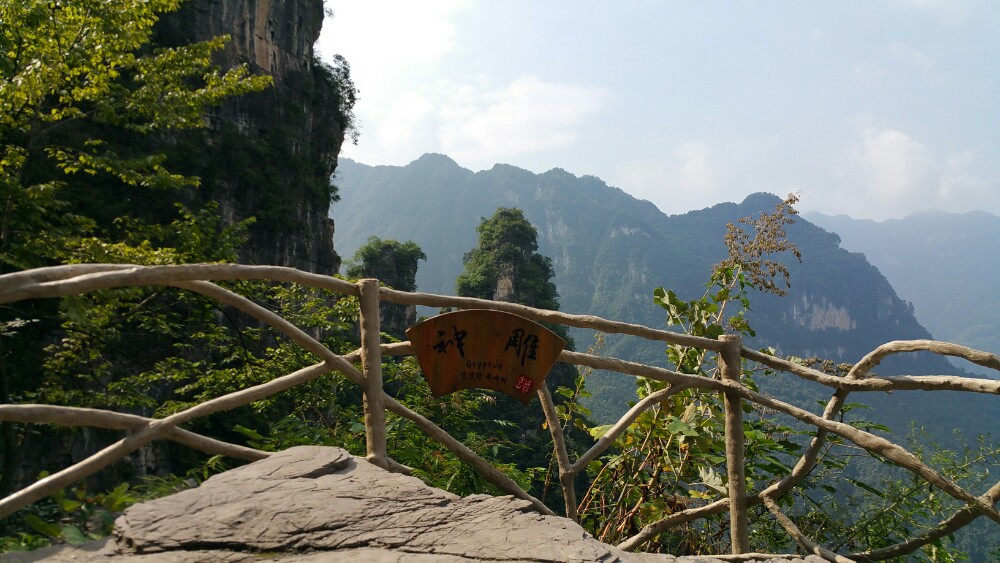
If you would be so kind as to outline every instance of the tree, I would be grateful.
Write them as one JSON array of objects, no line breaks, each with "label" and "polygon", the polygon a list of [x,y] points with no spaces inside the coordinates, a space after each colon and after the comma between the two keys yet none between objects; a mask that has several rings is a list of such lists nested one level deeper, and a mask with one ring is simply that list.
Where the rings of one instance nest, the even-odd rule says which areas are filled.
[{"label": "tree", "polygon": [[346,273],[348,277],[356,278],[367,277],[377,278],[383,283],[401,291],[414,291],[416,287],[416,275],[419,261],[428,259],[426,255],[418,245],[412,241],[401,243],[392,239],[382,239],[376,236],[371,236],[364,245],[357,250],[348,266]]},{"label": "tree", "polygon": [[464,255],[465,270],[456,281],[457,295],[518,303],[535,307],[557,310],[559,306],[557,290],[551,279],[554,274],[550,259],[538,253],[537,230],[524,216],[522,210],[515,208],[498,208],[491,218],[482,220],[477,229],[479,236],[478,246]]},{"label": "tree", "polygon": [[[347,268],[346,275],[351,278],[371,277],[379,279],[382,284],[398,290],[411,292],[416,289],[416,275],[419,261],[428,259],[426,255],[418,245],[412,241],[401,243],[392,239],[381,239],[376,236],[371,236],[366,243],[356,251]],[[416,306],[406,306],[384,302],[381,304],[382,330],[398,338],[402,338],[406,327],[413,324],[416,319]]]},{"label": "tree", "polygon": [[[524,216],[522,210],[515,208],[498,208],[491,218],[482,220],[478,228],[478,245],[464,255],[465,271],[456,279],[456,292],[461,296],[518,303],[529,306],[554,310],[559,309],[557,288],[551,280],[554,274],[550,259],[537,252],[537,230]],[[490,393],[490,398],[478,413],[481,418],[501,422],[499,430],[512,445],[518,445],[505,460],[524,470],[548,467],[549,473],[554,470],[553,458],[547,454],[550,438],[544,427],[545,419],[540,407],[525,415],[521,404],[504,395]],[[577,388],[577,371],[570,364],[556,363],[545,380],[546,384],[553,393],[558,408],[562,408],[566,398],[574,395],[569,389]],[[547,496],[545,471],[537,471],[538,476],[543,480],[534,482],[534,493],[560,510],[562,499],[560,495]],[[563,325],[548,326],[567,342],[566,350],[573,350],[573,342]],[[569,440],[576,454],[582,453],[590,443],[588,436],[581,436],[584,441]],[[579,413],[588,414],[584,408]]]}]

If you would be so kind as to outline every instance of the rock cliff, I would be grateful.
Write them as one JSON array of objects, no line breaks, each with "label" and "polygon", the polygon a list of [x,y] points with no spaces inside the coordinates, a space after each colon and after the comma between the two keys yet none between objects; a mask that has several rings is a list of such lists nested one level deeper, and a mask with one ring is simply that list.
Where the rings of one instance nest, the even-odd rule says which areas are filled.
[{"label": "rock cliff", "polygon": [[312,48],[320,33],[324,15],[322,0],[189,0],[178,12],[167,15],[159,24],[156,42],[167,45],[185,44],[227,34],[232,38],[224,50],[216,54],[216,64],[226,69],[245,63],[253,73],[273,76],[274,86],[262,92],[230,100],[211,115],[209,130],[194,138],[177,140],[177,151],[171,155],[185,172],[202,177],[202,187],[192,197],[196,203],[218,201],[224,221],[231,223],[253,216],[257,220],[250,230],[250,240],[239,256],[242,262],[287,265],[318,273],[335,273],[341,262],[333,247],[333,223],[327,216],[331,200],[337,196],[329,181],[336,167],[340,148],[349,129],[354,90],[344,66],[336,68],[317,62]]}]

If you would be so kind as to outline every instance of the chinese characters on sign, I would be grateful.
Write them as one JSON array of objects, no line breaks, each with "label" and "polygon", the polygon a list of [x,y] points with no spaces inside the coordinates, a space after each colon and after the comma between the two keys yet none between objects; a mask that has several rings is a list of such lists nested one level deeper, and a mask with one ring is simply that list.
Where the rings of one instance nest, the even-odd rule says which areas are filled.
[{"label": "chinese characters on sign", "polygon": [[508,339],[505,350],[513,348],[517,353],[520,358],[520,365],[523,366],[526,359],[537,360],[536,356],[538,344],[538,337],[533,334],[525,334],[524,329],[514,329]]},{"label": "chinese characters on sign", "polygon": [[539,324],[514,314],[487,310],[469,310],[440,315],[422,322],[407,330],[408,337],[433,394],[439,396],[461,389],[473,387],[492,389],[503,392],[527,404],[545,378],[566,343],[560,337]]},{"label": "chinese characters on sign", "polygon": [[463,341],[468,333],[464,330],[460,330],[454,325],[452,325],[452,329],[453,339],[449,340],[444,340],[445,332],[441,330],[437,331],[437,336],[442,339],[438,343],[434,345],[434,349],[439,353],[446,353],[449,345],[454,345],[458,351],[460,356],[464,357],[464,352]]},{"label": "chinese characters on sign", "polygon": [[506,383],[507,377],[503,371],[503,364],[487,361],[467,361],[464,369],[460,372],[459,377],[464,380],[476,380],[480,381],[485,380],[489,381],[494,380]]}]

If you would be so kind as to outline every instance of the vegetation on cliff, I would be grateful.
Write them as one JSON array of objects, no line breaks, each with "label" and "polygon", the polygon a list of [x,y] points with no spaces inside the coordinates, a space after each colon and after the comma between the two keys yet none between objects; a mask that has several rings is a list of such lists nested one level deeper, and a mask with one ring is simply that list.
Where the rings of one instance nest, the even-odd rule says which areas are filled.
[{"label": "vegetation on cliff", "polygon": [[[411,292],[416,290],[416,277],[419,261],[428,259],[423,251],[412,241],[400,242],[392,239],[384,240],[372,235],[365,245],[358,249],[347,265],[346,276],[353,279],[366,278],[374,278],[379,280],[381,284],[398,290]],[[405,330],[416,322],[416,308],[389,303],[381,303],[381,330],[398,339],[405,339]]]},{"label": "vegetation on cliff", "polygon": [[0,88],[0,185],[4,205],[0,228],[0,260],[5,271],[60,262],[89,259],[99,246],[126,242],[128,227],[114,221],[127,214],[134,218],[152,207],[134,205],[147,198],[162,201],[163,193],[200,183],[198,178],[178,174],[163,165],[167,155],[154,144],[176,131],[203,127],[206,110],[230,97],[262,89],[271,83],[269,77],[249,76],[245,66],[222,73],[212,66],[210,56],[227,40],[223,37],[195,44],[144,53],[160,13],[178,8],[178,1],[13,2],[0,6],[2,58]]},{"label": "vegetation on cliff", "polygon": [[[533,307],[554,310],[559,310],[558,293],[552,280],[553,272],[550,259],[538,252],[538,231],[524,216],[522,210],[515,208],[497,208],[491,217],[480,219],[477,245],[463,255],[464,270],[455,281],[456,292],[458,296],[517,303]],[[537,408],[528,410],[516,400],[501,393],[483,391],[484,402],[476,414],[483,419],[500,422],[497,433],[509,445],[501,459],[534,476],[530,489],[533,494],[561,509],[561,498],[549,490],[556,471],[550,449],[550,441],[543,413]],[[578,373],[571,365],[556,362],[544,381],[557,400],[558,407],[565,408],[566,397],[558,390],[573,388],[578,382]],[[570,440],[571,450],[580,454],[592,443],[588,436],[582,435]],[[548,328],[568,342],[565,349],[572,350],[575,344],[563,325],[549,325]],[[576,411],[581,415],[587,415],[586,408]]]}]

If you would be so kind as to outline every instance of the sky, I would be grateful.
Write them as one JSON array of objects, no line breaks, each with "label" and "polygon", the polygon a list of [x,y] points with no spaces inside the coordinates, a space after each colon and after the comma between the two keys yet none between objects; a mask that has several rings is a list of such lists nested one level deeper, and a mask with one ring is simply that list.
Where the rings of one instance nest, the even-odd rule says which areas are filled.
[{"label": "sky", "polygon": [[429,152],[444,153],[471,171],[506,163],[540,173],[557,167],[577,175],[593,175],[673,215],[766,191],[780,196],[800,191],[799,210],[880,220],[898,218],[923,210],[1000,212],[1000,2],[993,0],[703,1],[483,0],[326,0],[328,14],[317,49],[323,59],[339,53],[347,59],[360,96],[355,111],[361,133],[356,145],[345,144],[341,155],[369,165],[404,165]]}]

